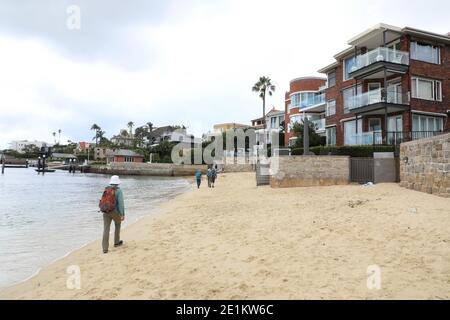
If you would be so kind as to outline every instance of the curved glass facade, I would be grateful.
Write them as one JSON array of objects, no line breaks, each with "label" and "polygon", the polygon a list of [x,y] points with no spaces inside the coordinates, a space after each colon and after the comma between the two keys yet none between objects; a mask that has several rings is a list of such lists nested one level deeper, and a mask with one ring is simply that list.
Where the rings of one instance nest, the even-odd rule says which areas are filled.
[{"label": "curved glass facade", "polygon": [[324,93],[314,92],[297,92],[299,93],[292,94],[291,97],[291,102],[290,109],[295,108],[300,108],[300,109],[323,103],[325,103],[325,95]]}]

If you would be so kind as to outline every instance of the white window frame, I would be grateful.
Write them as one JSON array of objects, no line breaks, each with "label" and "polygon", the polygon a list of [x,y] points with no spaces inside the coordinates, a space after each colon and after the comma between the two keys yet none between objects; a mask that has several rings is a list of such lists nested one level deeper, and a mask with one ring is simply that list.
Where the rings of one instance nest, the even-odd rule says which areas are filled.
[{"label": "white window frame", "polygon": [[343,61],[343,81],[347,81],[352,79],[354,78],[350,77],[347,79],[345,78],[346,72],[346,60],[352,59],[356,59],[356,57],[354,56],[349,56],[351,57],[344,58]]},{"label": "white window frame", "polygon": [[[411,59],[422,62],[440,65],[442,63],[441,60],[441,49],[439,46],[428,44],[423,44],[417,41],[412,41],[410,47],[410,55]],[[435,47],[437,50],[437,63],[423,60],[417,58],[417,46],[418,44],[423,46],[425,45],[430,46],[434,49]],[[413,47],[415,48],[413,52]]]},{"label": "white window frame", "polygon": [[[330,72],[327,75],[327,86],[328,88],[336,86],[337,79],[336,74],[336,70],[334,70]],[[330,74],[333,74],[334,72],[334,84],[332,85],[331,86],[329,80],[330,78]]]},{"label": "white window frame", "polygon": [[[326,132],[326,145],[329,146],[335,146],[336,144],[336,135],[337,137],[336,128],[338,127],[334,126],[331,126],[333,127],[329,127],[325,128]],[[329,132],[334,132],[334,139],[334,143],[330,143],[329,138]]]},{"label": "white window frame", "polygon": [[[327,117],[332,116],[336,114],[336,100],[334,99],[330,100],[327,101],[326,110],[326,115]],[[331,103],[334,102],[334,111],[332,114],[330,111],[330,103]]]},{"label": "white window frame", "polygon": [[[442,102],[442,81],[438,80],[425,78],[421,77],[413,76],[411,79],[411,86],[416,88],[415,89],[415,96],[412,91],[411,93],[411,97],[417,99],[425,100],[430,101],[435,101]],[[432,99],[428,99],[420,97],[417,96],[417,95],[419,91],[419,80],[431,82],[432,86]],[[436,91],[436,84],[439,83],[439,91]],[[438,93],[440,99],[436,99],[436,93]]]},{"label": "white window frame", "polygon": [[[424,115],[420,114],[415,114],[415,113],[412,115],[413,119],[412,123],[414,126],[414,118],[418,116],[419,120],[418,122],[419,128],[412,128],[412,131],[421,132],[429,132],[434,131],[429,129],[428,126],[428,120],[429,118],[433,118],[433,120],[436,124],[436,121],[440,121],[440,127],[438,131],[443,131],[444,121],[443,122],[443,117],[431,116]],[[426,129],[421,127],[422,120],[421,122],[420,118],[425,118]],[[415,130],[415,129],[419,129],[420,130]]]}]

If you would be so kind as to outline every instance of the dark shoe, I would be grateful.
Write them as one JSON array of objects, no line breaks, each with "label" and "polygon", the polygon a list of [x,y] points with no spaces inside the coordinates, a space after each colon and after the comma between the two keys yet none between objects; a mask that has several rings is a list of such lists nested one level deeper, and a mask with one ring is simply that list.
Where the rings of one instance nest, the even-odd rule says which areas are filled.
[{"label": "dark shoe", "polygon": [[106,254],[108,253],[108,250],[104,250],[103,253]]},{"label": "dark shoe", "polygon": [[123,241],[122,240],[117,243],[113,245],[115,246],[113,247],[118,247],[123,245]]}]

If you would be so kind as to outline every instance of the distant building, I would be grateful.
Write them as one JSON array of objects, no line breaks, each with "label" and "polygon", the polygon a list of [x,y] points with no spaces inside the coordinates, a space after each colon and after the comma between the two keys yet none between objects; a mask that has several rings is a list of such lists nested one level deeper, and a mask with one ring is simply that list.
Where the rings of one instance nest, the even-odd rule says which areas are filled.
[{"label": "distant building", "polygon": [[112,149],[101,147],[94,147],[92,151],[93,151],[93,160],[96,161],[106,160],[108,154],[110,154],[114,151]]},{"label": "distant building", "polygon": [[[283,129],[283,123],[285,119],[285,114],[284,110],[278,110],[274,107],[265,115],[266,128],[265,132],[266,136],[266,140],[268,144],[272,144],[272,134],[279,134]],[[255,128],[256,138],[256,144],[262,144],[264,139],[264,126],[263,117],[251,120],[253,130]],[[279,141],[280,145],[284,144],[284,141]]]},{"label": "distant building", "polygon": [[130,163],[143,163],[144,161],[144,156],[135,152],[131,150],[121,149],[115,149],[107,153],[107,164],[112,163],[121,163],[125,162]]},{"label": "distant building", "polygon": [[82,152],[87,151],[87,149],[89,149],[91,145],[91,143],[87,142],[79,142],[77,145],[77,151]]},{"label": "distant building", "polygon": [[58,153],[52,153],[51,156],[51,160],[54,161],[60,161],[64,163],[65,164],[77,163],[78,161],[77,156],[72,154]]},{"label": "distant building", "polygon": [[167,141],[165,142],[181,143],[185,144],[187,148],[191,147],[191,143],[198,144],[202,144],[202,138],[196,138],[192,135],[188,134],[185,129],[177,127],[171,126],[165,126],[163,127],[157,128],[150,132],[148,136],[144,141],[147,145],[152,146],[158,145],[162,142]]},{"label": "distant building", "polygon": [[118,135],[111,137],[111,142],[116,145],[121,146],[130,147],[134,147],[136,143],[136,139],[132,137]]},{"label": "distant building", "polygon": [[51,145],[45,142],[41,141],[15,140],[17,141],[14,141],[10,142],[10,149],[20,153],[25,153],[25,149],[28,147],[36,147],[40,150],[43,148],[47,148],[51,146]]}]

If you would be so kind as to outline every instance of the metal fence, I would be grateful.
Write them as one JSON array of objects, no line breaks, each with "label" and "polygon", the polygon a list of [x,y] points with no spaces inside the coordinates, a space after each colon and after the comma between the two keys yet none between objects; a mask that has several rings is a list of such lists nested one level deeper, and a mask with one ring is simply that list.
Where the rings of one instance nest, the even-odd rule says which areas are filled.
[{"label": "metal fence", "polygon": [[374,158],[350,158],[350,181],[353,182],[361,183],[374,182]]}]

